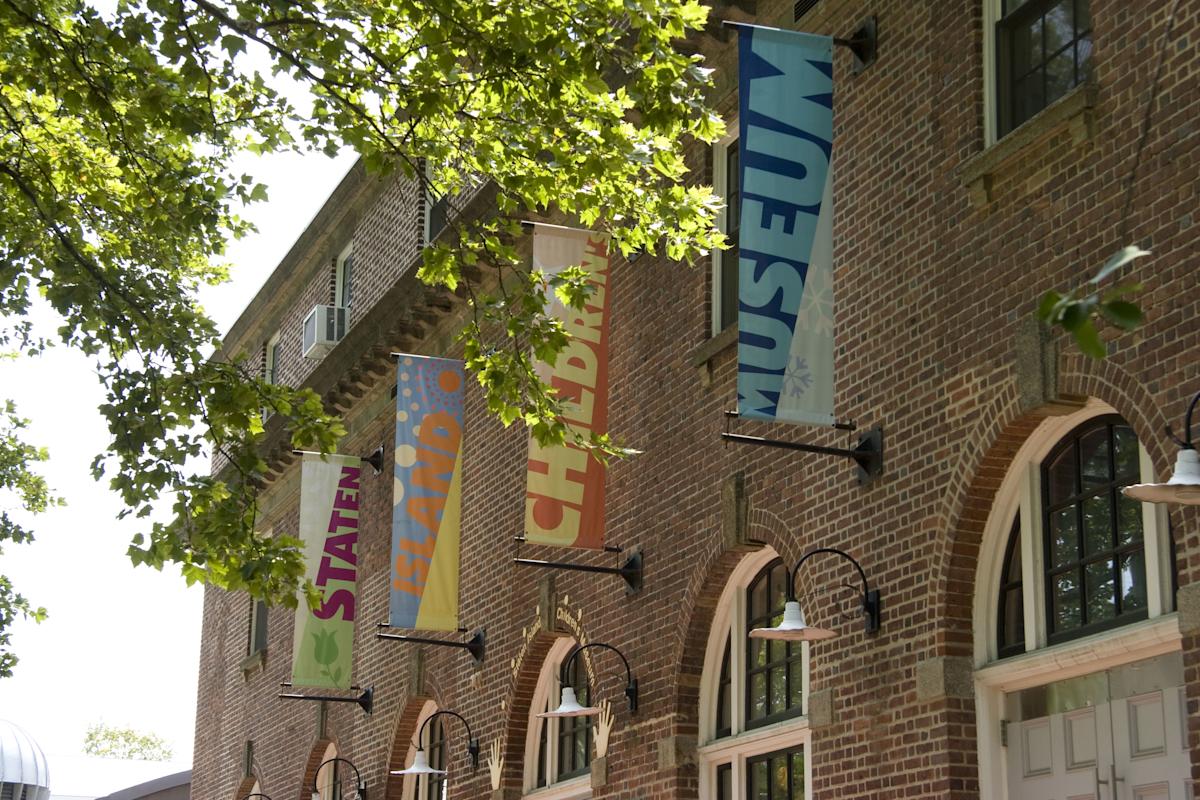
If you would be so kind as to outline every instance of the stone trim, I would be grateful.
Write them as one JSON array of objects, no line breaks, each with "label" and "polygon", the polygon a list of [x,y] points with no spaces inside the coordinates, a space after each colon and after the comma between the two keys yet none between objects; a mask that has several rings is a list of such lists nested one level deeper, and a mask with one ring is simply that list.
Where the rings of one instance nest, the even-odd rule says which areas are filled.
[{"label": "stone trim", "polygon": [[959,170],[960,183],[969,190],[972,203],[976,208],[984,207],[993,200],[993,186],[997,179],[1013,175],[1030,157],[1030,149],[1065,128],[1070,131],[1074,145],[1078,146],[1093,138],[1095,131],[1095,110],[1098,92],[1096,84],[1081,84],[1006,135],[994,144],[965,162]]}]

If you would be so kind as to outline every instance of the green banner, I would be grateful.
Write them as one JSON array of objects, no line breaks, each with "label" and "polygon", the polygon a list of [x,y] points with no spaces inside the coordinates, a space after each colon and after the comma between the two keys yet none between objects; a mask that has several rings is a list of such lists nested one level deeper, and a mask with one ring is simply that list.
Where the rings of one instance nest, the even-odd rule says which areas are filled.
[{"label": "green banner", "polygon": [[357,457],[305,455],[302,467],[299,535],[304,542],[307,576],[323,595],[317,608],[309,608],[304,598],[300,596],[296,616],[292,681],[294,686],[350,689],[357,590],[356,585],[361,459]]}]

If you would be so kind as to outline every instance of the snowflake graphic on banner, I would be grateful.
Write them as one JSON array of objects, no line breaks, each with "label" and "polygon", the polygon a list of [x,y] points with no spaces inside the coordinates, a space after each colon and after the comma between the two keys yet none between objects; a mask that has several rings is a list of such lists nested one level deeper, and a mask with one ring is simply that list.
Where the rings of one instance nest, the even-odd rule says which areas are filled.
[{"label": "snowflake graphic on banner", "polygon": [[785,371],[783,385],[783,390],[786,395],[792,397],[801,397],[812,384],[813,377],[804,358],[797,356],[792,356],[788,367]]},{"label": "snowflake graphic on banner", "polygon": [[831,282],[831,269],[810,269],[803,291],[803,297],[799,314],[799,327],[810,332],[825,335],[832,335],[834,328],[833,309],[833,296]]}]

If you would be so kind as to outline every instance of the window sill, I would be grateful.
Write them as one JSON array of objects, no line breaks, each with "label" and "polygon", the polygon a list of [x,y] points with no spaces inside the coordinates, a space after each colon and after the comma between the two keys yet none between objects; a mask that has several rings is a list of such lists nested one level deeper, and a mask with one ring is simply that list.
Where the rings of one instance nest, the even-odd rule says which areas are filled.
[{"label": "window sill", "polygon": [[543,788],[528,791],[522,796],[530,800],[572,800],[576,798],[583,798],[590,797],[592,788],[590,772],[584,774],[571,779],[559,782]]},{"label": "window sill", "polygon": [[[960,184],[967,188],[973,205],[978,208],[984,207],[994,199],[993,187],[998,180],[1016,174],[1020,165],[1029,161],[1036,147],[1054,134],[1066,130],[1070,132],[1073,144],[1078,148],[1091,139],[1095,132],[1095,110],[1097,99],[1097,85],[1081,84],[969,160],[959,169]],[[1037,188],[1049,178],[1049,172],[1039,172],[1028,180],[1026,192]]]},{"label": "window sill", "polygon": [[711,361],[718,355],[737,344],[738,338],[738,328],[736,323],[728,326],[719,333],[704,341],[689,354],[688,358],[691,365],[700,371],[702,384],[707,387],[711,381]]},{"label": "window sill", "polygon": [[800,716],[711,741],[697,748],[697,754],[707,760],[720,760],[730,753],[739,752],[751,753],[768,752],[773,749],[782,749],[791,744],[805,742],[810,727],[808,716]]},{"label": "window sill", "polygon": [[264,649],[255,652],[248,656],[241,662],[240,667],[244,679],[248,680],[257,672],[265,671],[266,654],[266,650]]},{"label": "window sill", "polygon": [[979,684],[1003,691],[1010,692],[1044,684],[1051,673],[1058,680],[1081,676],[1133,661],[1138,661],[1180,649],[1181,641],[1178,613],[1171,613],[1149,620],[1077,639],[992,663],[976,670],[975,677]]}]

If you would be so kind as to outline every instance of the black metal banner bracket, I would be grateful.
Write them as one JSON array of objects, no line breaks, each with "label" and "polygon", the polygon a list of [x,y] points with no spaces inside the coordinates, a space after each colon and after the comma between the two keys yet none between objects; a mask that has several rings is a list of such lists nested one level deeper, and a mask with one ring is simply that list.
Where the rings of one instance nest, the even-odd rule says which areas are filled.
[{"label": "black metal banner bracket", "polygon": [[877,30],[876,17],[872,16],[865,19],[855,31],[849,39],[833,38],[834,44],[850,49],[854,57],[853,73],[858,74],[875,61],[877,53]]},{"label": "black metal banner bracket", "polygon": [[854,448],[836,448],[734,433],[728,430],[729,420],[736,416],[736,412],[727,412],[727,430],[721,434],[721,438],[728,442],[766,446],[827,455],[846,457],[852,459],[857,464],[857,478],[860,485],[867,485],[883,473],[883,429],[878,426],[870,429],[860,435]]},{"label": "black metal banner bracket", "polygon": [[608,567],[562,562],[555,562],[535,559],[521,558],[514,558],[513,563],[519,565],[603,574],[613,574],[618,575],[626,582],[626,594],[634,594],[640,591],[643,586],[644,570],[643,554],[639,551],[634,551],[620,567]]},{"label": "black metal banner bracket", "polygon": [[373,687],[368,687],[357,697],[353,697],[330,695],[309,695],[297,693],[282,693],[276,696],[281,699],[338,702],[352,702],[358,704],[366,714],[371,714],[373,706]]},{"label": "black metal banner bracket", "polygon": [[[384,630],[377,630],[375,636],[379,639],[437,646],[458,648],[467,650],[477,664],[482,664],[486,654],[486,636],[484,628],[475,631],[471,639],[465,642],[437,639],[392,633]],[[386,629],[390,627],[387,623],[381,622],[377,624],[377,629]]]}]

